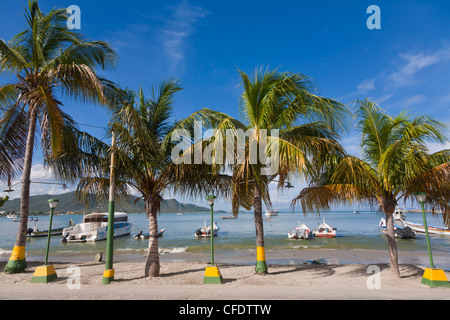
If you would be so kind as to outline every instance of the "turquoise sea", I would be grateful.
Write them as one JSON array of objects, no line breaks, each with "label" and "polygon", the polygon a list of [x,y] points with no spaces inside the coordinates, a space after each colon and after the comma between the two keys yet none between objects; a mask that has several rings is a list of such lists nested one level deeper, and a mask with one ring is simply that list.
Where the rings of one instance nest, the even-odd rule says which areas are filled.
[{"label": "turquoise sea", "polygon": [[[387,250],[387,245],[385,237],[379,230],[378,225],[382,214],[376,212],[362,211],[358,215],[351,211],[337,211],[318,214],[310,214],[305,217],[299,212],[281,212],[270,221],[264,221],[265,243],[266,250],[296,249],[301,250],[325,248],[330,249],[354,249]],[[159,228],[166,228],[164,236],[158,239],[161,254],[170,253],[176,257],[176,253],[208,253],[210,249],[210,239],[194,239],[194,231],[203,225],[205,220],[209,226],[210,220],[210,213],[187,213],[183,215],[171,214],[162,214],[158,216]],[[224,257],[234,257],[250,253],[255,250],[255,231],[253,213],[240,213],[238,219],[221,219],[222,216],[230,216],[230,213],[216,213],[214,217],[220,228],[219,235],[215,239],[215,253]],[[129,220],[134,225],[130,236],[116,238],[114,246],[115,252],[133,254],[142,256],[146,254],[148,240],[134,240],[132,236],[142,230],[148,233],[148,217],[143,214],[129,214]],[[106,252],[106,241],[91,243],[60,243],[60,236],[51,237],[50,256],[72,256],[81,253],[87,253]],[[308,240],[290,240],[287,236],[288,231],[296,226],[299,220],[314,229],[324,219],[330,225],[337,228],[337,237],[333,239],[315,238]],[[18,223],[5,217],[0,217],[0,260],[7,261],[14,245]],[[427,252],[426,240],[424,234],[418,234],[416,239],[397,240],[399,252]],[[27,239],[26,245],[27,259],[42,260],[45,253],[46,237]],[[431,235],[432,252],[450,257],[450,237]],[[53,227],[65,227],[71,218],[75,224],[82,221],[82,215],[58,215],[53,217]],[[39,216],[37,222],[29,221],[28,226],[32,227],[35,223],[40,230],[48,230],[49,216]],[[407,220],[422,224],[422,213],[407,213]],[[443,226],[441,218],[427,214],[428,225]]]}]

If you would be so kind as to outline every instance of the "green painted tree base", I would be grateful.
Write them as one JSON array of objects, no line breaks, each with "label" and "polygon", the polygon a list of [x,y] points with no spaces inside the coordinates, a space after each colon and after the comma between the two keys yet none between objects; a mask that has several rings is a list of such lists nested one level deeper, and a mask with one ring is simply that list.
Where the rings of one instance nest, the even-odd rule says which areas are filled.
[{"label": "green painted tree base", "polygon": [[47,283],[57,279],[58,278],[56,273],[52,274],[44,276],[33,276],[30,282],[33,283]]},{"label": "green painted tree base", "polygon": [[421,283],[429,286],[433,288],[438,287],[446,287],[450,288],[450,282],[446,281],[442,281],[432,280],[426,278],[422,278],[422,279]]},{"label": "green painted tree base", "polygon": [[23,273],[25,270],[27,266],[26,258],[22,260],[9,260],[6,265],[4,269],[4,273],[6,274]]},{"label": "green painted tree base", "polygon": [[267,266],[266,261],[257,261],[256,264],[255,270],[257,274],[267,274],[268,272],[268,270]]}]

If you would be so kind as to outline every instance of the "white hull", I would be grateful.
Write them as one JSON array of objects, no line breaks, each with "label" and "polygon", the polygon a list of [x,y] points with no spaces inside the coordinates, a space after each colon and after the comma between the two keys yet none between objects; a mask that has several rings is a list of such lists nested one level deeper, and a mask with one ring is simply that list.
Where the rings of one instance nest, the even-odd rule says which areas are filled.
[{"label": "white hull", "polygon": [[[206,222],[205,221],[205,225],[194,232],[194,235],[196,239],[201,238],[206,238],[211,237],[211,226],[206,226]],[[220,228],[217,224],[218,223],[214,222],[213,227],[213,236],[216,237],[218,232]]]},{"label": "white hull", "polygon": [[[105,240],[107,239],[108,229],[107,213],[103,214],[92,214],[85,217],[84,222],[68,228],[63,229],[61,242],[92,242]],[[122,213],[115,213],[114,232],[114,238],[129,235],[131,232],[132,224],[128,222],[126,214]]]},{"label": "white hull", "polygon": [[266,214],[265,212],[266,217],[271,218],[269,217],[278,216],[279,210],[266,210]]},{"label": "white hull", "polygon": [[312,235],[311,230],[304,224],[302,224],[300,225],[288,232],[288,238],[291,239],[301,239],[305,240],[309,239]]},{"label": "white hull", "polygon": [[336,237],[336,231],[337,229],[332,227],[325,223],[325,219],[323,219],[323,223],[314,229],[312,233],[317,237],[334,238]]}]

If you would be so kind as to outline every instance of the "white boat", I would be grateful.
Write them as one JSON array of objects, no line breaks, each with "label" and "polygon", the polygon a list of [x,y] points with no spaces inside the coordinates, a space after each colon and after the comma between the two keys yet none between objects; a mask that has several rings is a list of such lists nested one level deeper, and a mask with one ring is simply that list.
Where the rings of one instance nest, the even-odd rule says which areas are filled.
[{"label": "white boat", "polygon": [[269,219],[274,216],[278,216],[279,210],[266,210],[266,214],[265,212],[266,217],[270,218]]},{"label": "white boat", "polygon": [[[198,238],[211,237],[211,226],[207,226],[206,223],[206,219],[204,225],[204,226],[196,230],[194,233],[196,239]],[[220,228],[215,221],[213,224],[213,236],[216,237],[218,232],[220,229]]]},{"label": "white boat", "polygon": [[221,219],[237,219],[237,217],[233,216],[221,216]]},{"label": "white boat", "polygon": [[[139,232],[139,233],[133,236],[133,239],[149,239],[150,237],[150,233],[145,233],[145,235],[141,229]],[[157,234],[157,237],[162,237],[166,229],[167,228],[162,228],[164,229],[159,230]]]},{"label": "white boat", "polygon": [[323,218],[323,222],[316,227],[312,232],[316,237],[321,237],[332,238],[336,237],[336,231],[337,229],[332,227],[329,225],[325,223],[325,218]]},{"label": "white boat", "polygon": [[288,232],[288,238],[291,239],[302,239],[306,240],[310,238],[312,235],[312,233],[309,227],[307,227],[304,223],[300,224],[300,222],[299,222],[297,227],[294,228]]},{"label": "white boat", "polygon": [[[430,234],[445,235],[450,236],[450,230],[449,228],[445,228],[432,226],[427,226],[428,232]],[[421,233],[425,233],[425,227],[422,225],[414,223],[407,221],[403,221],[404,224],[416,232]]]},{"label": "white boat", "polygon": [[183,212],[179,212],[175,215],[184,215],[184,213]]},{"label": "white boat", "polygon": [[355,210],[353,213],[356,214],[360,214],[360,212]]},{"label": "white boat", "polygon": [[[61,242],[91,242],[105,240],[107,239],[108,227],[108,213],[93,213],[83,217],[83,223],[78,224],[73,227],[64,228],[62,235]],[[114,237],[129,235],[131,231],[132,224],[128,221],[128,217],[127,213],[121,212],[116,212],[114,216]]]},{"label": "white boat", "polygon": [[19,217],[19,215],[17,214],[13,214],[9,213],[8,215],[7,213],[7,218],[12,219],[18,219]]},{"label": "white boat", "polygon": [[[407,239],[411,239],[416,237],[416,234],[414,230],[407,226],[403,223],[403,220],[399,220],[394,219],[394,235],[396,238]],[[386,220],[382,217],[379,224],[379,226],[383,233],[386,233]]]},{"label": "white boat", "polygon": [[[408,227],[416,233],[425,233],[425,227],[420,224],[411,222],[406,220],[406,213],[402,210],[398,208],[394,212],[393,216],[394,222],[394,231],[397,228],[403,229]],[[445,228],[433,226],[427,226],[428,232],[429,234],[433,234],[444,235],[450,236],[450,228]],[[382,217],[379,225],[383,232],[385,231],[386,225],[385,219]]]}]

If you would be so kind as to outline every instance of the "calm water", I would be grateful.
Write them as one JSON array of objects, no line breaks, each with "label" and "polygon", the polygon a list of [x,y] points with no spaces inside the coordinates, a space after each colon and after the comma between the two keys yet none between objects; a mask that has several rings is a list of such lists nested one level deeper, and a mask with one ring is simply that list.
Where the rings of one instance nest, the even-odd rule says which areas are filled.
[{"label": "calm water", "polygon": [[[302,248],[359,249],[386,250],[387,246],[385,236],[377,228],[381,217],[379,213],[361,211],[360,215],[352,212],[333,212],[323,213],[320,217],[313,214],[303,217],[303,213],[282,212],[271,221],[264,221],[265,245],[267,250]],[[209,213],[188,213],[183,215],[169,214],[158,215],[159,228],[167,228],[163,237],[159,239],[159,245],[162,253],[167,252],[209,252],[210,239],[194,239],[194,231],[203,225],[205,219],[209,225],[210,217]],[[215,238],[215,251],[223,255],[237,255],[255,250],[255,232],[253,214],[242,212],[237,220],[221,219],[222,215],[231,215],[227,213],[215,213],[215,219],[220,227],[219,236]],[[115,250],[119,252],[144,254],[148,244],[148,240],[134,240],[132,236],[141,230],[148,233],[148,220],[146,214],[130,214],[129,219],[133,224],[132,235],[115,239]],[[289,240],[286,233],[301,221],[311,228],[315,228],[324,218],[329,225],[337,228],[337,237],[333,239],[315,238],[307,241],[303,240]],[[91,243],[60,243],[60,236],[53,236],[51,240],[50,252],[52,256],[61,255],[71,255],[80,252],[93,252],[106,251],[106,241]],[[8,260],[14,245],[18,223],[3,216],[0,220],[0,260]],[[399,251],[427,251],[425,235],[418,234],[416,239],[401,240],[397,241]],[[34,238],[27,240],[27,256],[44,256],[47,238]],[[439,253],[450,254],[450,237],[432,235],[431,240],[433,252]],[[53,216],[53,228],[66,226],[71,218],[75,223],[79,223],[83,220],[81,215]],[[39,229],[48,230],[49,216],[40,216],[36,224]],[[442,226],[442,219],[427,213],[428,225]],[[414,222],[422,223],[422,215],[418,213],[408,213],[407,220]],[[30,221],[28,225],[32,227],[35,222]]]}]

